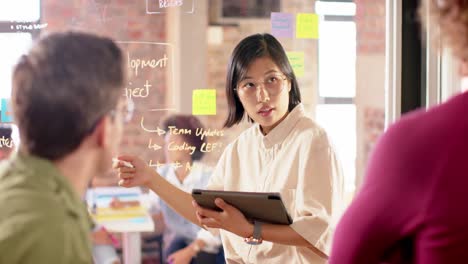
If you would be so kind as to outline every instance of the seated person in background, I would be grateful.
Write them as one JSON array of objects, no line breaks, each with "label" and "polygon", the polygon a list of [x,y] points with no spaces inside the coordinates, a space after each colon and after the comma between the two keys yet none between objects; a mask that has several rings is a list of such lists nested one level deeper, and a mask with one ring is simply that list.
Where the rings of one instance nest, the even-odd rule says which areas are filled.
[{"label": "seated person in background", "polygon": [[3,123],[1,124],[0,125],[0,160],[3,160],[8,158],[13,151],[14,147],[13,145],[12,134],[12,126],[9,124]]},{"label": "seated person in background", "polygon": [[[206,140],[206,138],[202,139],[195,134],[196,129],[203,127],[199,119],[194,116],[186,115],[174,115],[167,118],[163,123],[163,130],[168,131],[165,138],[166,146],[166,164],[158,169],[159,173],[175,186],[189,193],[195,188],[202,189],[206,186],[212,171],[197,161],[202,158],[204,153],[200,151],[202,145]],[[205,257],[203,252],[212,253],[213,260],[217,257],[213,254],[219,254],[223,264],[224,260],[220,239],[211,235],[212,234],[204,230],[200,232],[200,227],[190,222],[171,209],[168,205],[151,192],[155,199],[156,203],[160,202],[160,208],[166,225],[175,235],[165,252],[166,258],[168,262],[175,264],[195,263],[198,255],[199,258]],[[194,147],[189,150],[178,150],[170,151],[168,147],[184,144]],[[191,134],[177,134],[169,132],[171,127],[192,131]]]},{"label": "seated person in background", "polygon": [[92,176],[101,174],[110,169],[112,165],[112,157],[117,154],[123,130],[125,100],[120,100],[125,80],[125,70],[122,52],[111,39],[78,32],[64,32],[47,35],[36,42],[29,52],[21,57],[13,72],[11,104],[14,120],[18,127],[21,141],[17,154],[11,157],[10,162],[0,164],[0,263],[75,263],[92,263],[90,234],[92,223],[82,200]]}]

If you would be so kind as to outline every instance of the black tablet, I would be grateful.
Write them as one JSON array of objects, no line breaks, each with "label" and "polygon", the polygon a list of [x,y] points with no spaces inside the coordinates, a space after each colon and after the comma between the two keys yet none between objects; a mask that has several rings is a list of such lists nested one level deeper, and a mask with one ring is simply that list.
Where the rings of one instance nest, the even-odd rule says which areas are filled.
[{"label": "black tablet", "polygon": [[292,224],[292,220],[285,207],[281,198],[280,193],[244,192],[222,191],[194,189],[192,192],[192,196],[194,199],[200,206],[214,210],[221,211],[221,209],[216,206],[214,202],[215,198],[221,198],[227,203],[235,207],[241,211],[248,220],[255,220],[267,223],[288,225]]}]

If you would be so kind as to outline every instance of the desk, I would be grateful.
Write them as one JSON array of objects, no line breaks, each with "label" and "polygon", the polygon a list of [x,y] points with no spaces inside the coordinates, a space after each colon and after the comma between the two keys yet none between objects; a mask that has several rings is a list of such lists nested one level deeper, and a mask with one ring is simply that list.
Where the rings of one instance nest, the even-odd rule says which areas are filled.
[{"label": "desk", "polygon": [[104,226],[110,232],[122,233],[122,247],[124,264],[141,264],[141,232],[152,232],[154,229],[154,223],[146,208],[142,206],[127,208],[116,210],[109,208],[110,201],[115,197],[122,201],[139,201],[141,205],[143,203],[141,190],[137,188],[105,187],[91,189],[92,193],[87,195],[88,204],[96,206],[96,212],[93,216],[94,220],[100,225]]}]

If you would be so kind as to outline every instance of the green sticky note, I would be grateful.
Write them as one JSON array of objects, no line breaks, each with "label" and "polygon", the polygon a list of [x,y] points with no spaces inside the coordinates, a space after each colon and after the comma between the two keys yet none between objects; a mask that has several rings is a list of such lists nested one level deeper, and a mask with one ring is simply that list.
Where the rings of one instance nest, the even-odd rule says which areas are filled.
[{"label": "green sticky note", "polygon": [[296,19],[296,38],[314,39],[318,39],[319,35],[318,25],[319,23],[319,19],[318,15],[314,14],[306,13],[298,13]]},{"label": "green sticky note", "polygon": [[304,76],[304,52],[286,52],[290,63],[296,76],[296,77],[300,77]]},{"label": "green sticky note", "polygon": [[198,90],[193,90],[192,103],[192,114],[195,115],[216,115],[216,90],[214,89],[196,89]]}]

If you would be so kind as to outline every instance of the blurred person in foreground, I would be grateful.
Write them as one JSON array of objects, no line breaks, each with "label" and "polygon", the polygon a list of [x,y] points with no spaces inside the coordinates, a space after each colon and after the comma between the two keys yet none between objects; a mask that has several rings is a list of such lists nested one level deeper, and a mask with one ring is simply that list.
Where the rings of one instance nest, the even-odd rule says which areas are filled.
[{"label": "blurred person in foreground", "polygon": [[122,52],[112,40],[84,33],[72,32],[50,34],[40,39],[26,55],[22,56],[13,71],[12,105],[14,120],[18,127],[21,143],[17,154],[12,157],[11,162],[0,164],[0,263],[92,263],[90,235],[92,224],[82,198],[93,175],[99,175],[111,168],[112,158],[117,152],[122,133],[126,106],[121,94],[125,79],[125,69]]},{"label": "blurred person in foreground", "polygon": [[[468,259],[468,204],[464,202],[466,198],[468,181],[468,164],[467,160],[468,140],[468,93],[464,92],[444,103],[427,110],[420,110],[406,115],[388,129],[379,141],[370,160],[363,186],[339,224],[335,233],[330,262],[331,264],[352,263],[360,264],[371,263],[418,263],[425,264],[448,263],[466,263]],[[468,0],[424,0],[419,12],[426,18],[425,12],[429,10],[428,27],[441,28],[440,36],[460,61],[460,73],[463,78],[468,78]]]}]

